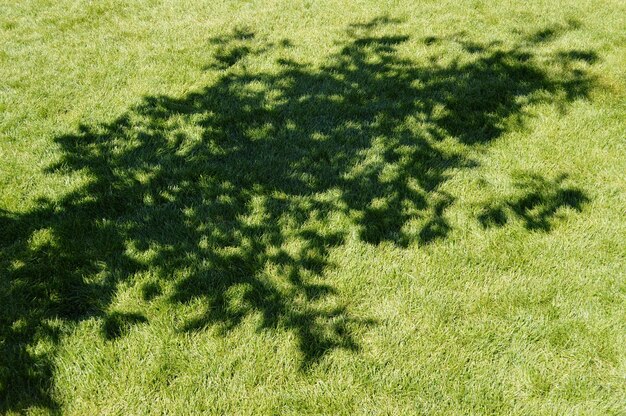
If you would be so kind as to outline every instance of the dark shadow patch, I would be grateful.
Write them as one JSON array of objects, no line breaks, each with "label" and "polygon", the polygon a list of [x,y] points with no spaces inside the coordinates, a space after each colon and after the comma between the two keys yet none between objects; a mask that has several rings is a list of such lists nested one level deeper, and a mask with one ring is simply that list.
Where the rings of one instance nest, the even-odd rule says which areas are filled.
[{"label": "dark shadow patch", "polygon": [[157,282],[148,282],[141,286],[141,293],[143,301],[151,301],[162,294],[162,290],[160,284]]},{"label": "dark shadow patch", "polygon": [[127,334],[131,330],[133,326],[147,322],[147,318],[139,313],[112,312],[105,317],[102,326],[102,332],[104,337],[108,340],[113,340],[121,337]]},{"label": "dark shadow patch", "polygon": [[582,61],[588,64],[594,64],[598,62],[599,58],[598,54],[594,51],[580,50],[572,50],[568,51],[562,51],[557,54],[557,59],[567,62],[578,61]]},{"label": "dark shadow patch", "polygon": [[430,218],[422,228],[419,234],[419,241],[426,244],[445,237],[451,229],[449,224],[444,215],[445,211],[453,202],[453,198],[449,195],[443,193],[432,205]]},{"label": "dark shadow patch", "polygon": [[428,46],[431,46],[435,44],[439,43],[439,38],[435,36],[428,36],[423,39],[424,44]]},{"label": "dark shadow patch", "polygon": [[546,179],[536,174],[528,173],[521,173],[516,175],[515,181],[516,193],[507,197],[503,201],[493,202],[486,205],[478,215],[478,219],[484,228],[497,226],[502,227],[512,218],[520,218],[528,230],[550,231],[553,221],[559,217],[558,212],[564,208],[569,208],[578,212],[582,211],[583,207],[590,200],[580,188],[564,186],[563,182],[567,177],[562,175],[553,180]]},{"label": "dark shadow patch", "polygon": [[251,52],[251,48],[247,46],[232,46],[234,47],[220,49],[216,52],[215,57],[221,67],[224,68],[235,65],[239,61]]},{"label": "dark shadow patch", "polygon": [[561,36],[566,32],[574,30],[579,29],[582,25],[580,21],[575,19],[570,19],[564,24],[554,24],[538,30],[526,36],[527,41],[533,44],[538,44],[551,42]]}]

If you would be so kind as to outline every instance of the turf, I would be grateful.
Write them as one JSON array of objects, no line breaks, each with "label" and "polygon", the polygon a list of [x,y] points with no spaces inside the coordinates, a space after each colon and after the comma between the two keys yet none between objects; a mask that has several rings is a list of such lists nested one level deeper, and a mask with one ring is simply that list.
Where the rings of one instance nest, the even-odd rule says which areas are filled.
[{"label": "turf", "polygon": [[452,1],[284,1],[32,0],[0,4],[0,412],[38,414],[626,414],[626,31],[626,7],[622,1],[536,0],[526,2]]}]

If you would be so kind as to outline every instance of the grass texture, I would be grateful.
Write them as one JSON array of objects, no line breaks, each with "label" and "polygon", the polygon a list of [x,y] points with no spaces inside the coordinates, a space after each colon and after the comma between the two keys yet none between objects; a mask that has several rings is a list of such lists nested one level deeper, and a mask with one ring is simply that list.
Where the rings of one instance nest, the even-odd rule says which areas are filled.
[{"label": "grass texture", "polygon": [[601,415],[626,413],[626,5],[620,1],[336,1],[29,0],[0,3],[0,414],[248,414]]}]

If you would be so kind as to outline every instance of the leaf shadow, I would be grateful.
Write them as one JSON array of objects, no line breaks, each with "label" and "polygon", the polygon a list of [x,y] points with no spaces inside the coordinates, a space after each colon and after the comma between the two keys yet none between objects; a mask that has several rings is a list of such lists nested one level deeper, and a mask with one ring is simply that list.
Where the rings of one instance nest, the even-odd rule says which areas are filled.
[{"label": "leaf shadow", "polygon": [[[595,51],[559,51],[560,73],[546,69],[536,45],[556,39],[565,29],[547,27],[544,34],[523,35],[515,45],[471,40],[462,34],[424,39],[429,48],[449,41],[464,45],[464,59],[452,59],[450,64],[423,63],[403,56],[397,49],[411,40],[409,34],[390,33],[400,21],[385,16],[349,26],[338,50],[318,69],[282,56],[275,70],[252,70],[239,63],[278,48],[291,48],[291,41],[269,44],[245,27],[208,42],[215,50],[215,62],[207,68],[221,70],[218,81],[181,97],[150,96],[110,123],[80,126],[78,131],[55,138],[62,151],[61,161],[48,169],[49,173],[84,172],[91,178],[86,184],[54,201],[42,199],[34,210],[22,213],[0,212],[0,265],[4,273],[0,283],[0,357],[0,410],[20,410],[34,406],[55,407],[51,391],[53,353],[35,355],[30,348],[44,338],[56,346],[59,341],[45,330],[56,320],[71,325],[92,316],[102,321],[103,339],[123,338],[135,325],[148,324],[142,312],[109,312],[120,284],[149,271],[155,278],[140,290],[142,302],[160,298],[176,307],[203,304],[178,330],[184,332],[215,326],[224,334],[253,314],[260,315],[259,329],[273,331],[279,328],[293,333],[302,358],[301,369],[309,369],[336,349],[360,350],[355,332],[376,324],[371,318],[358,317],[327,278],[335,266],[332,259],[355,229],[358,240],[370,244],[390,243],[401,247],[429,244],[447,237],[452,229],[445,213],[457,198],[440,190],[456,169],[473,169],[477,163],[467,157],[467,150],[487,145],[505,132],[505,120],[522,115],[526,105],[544,100],[564,104],[588,95],[595,81],[584,69],[572,69],[571,61],[595,62]],[[548,230],[549,219],[563,206],[580,207],[586,199],[581,190],[559,188],[560,184],[531,176],[528,183],[539,188],[526,196],[493,205],[480,219],[482,223],[503,225],[512,213],[524,219],[528,226]],[[164,294],[160,286],[170,282],[173,290]]]}]

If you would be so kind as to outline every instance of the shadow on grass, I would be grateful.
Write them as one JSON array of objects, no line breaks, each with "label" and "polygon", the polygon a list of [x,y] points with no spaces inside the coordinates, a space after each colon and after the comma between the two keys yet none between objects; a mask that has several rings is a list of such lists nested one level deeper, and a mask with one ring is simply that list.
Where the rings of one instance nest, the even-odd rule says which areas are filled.
[{"label": "shadow on grass", "polygon": [[590,200],[580,188],[563,186],[563,181],[568,177],[562,174],[553,180],[546,179],[536,174],[521,171],[514,176],[515,181],[516,193],[507,197],[500,201],[495,201],[486,205],[477,218],[484,227],[503,226],[512,218],[522,219],[525,228],[531,230],[550,231],[553,220],[557,218],[561,209],[569,208],[579,212],[582,211],[582,206]]},{"label": "shadow on grass", "polygon": [[[538,55],[533,43],[549,41],[547,33],[523,36],[517,45],[475,42],[463,35],[425,38],[424,45],[433,48],[444,42],[458,42],[463,52],[448,64],[438,64],[436,57],[426,66],[404,57],[396,49],[410,38],[404,34],[384,35],[397,21],[383,17],[368,23],[350,26],[340,50],[319,69],[281,58],[278,71],[249,71],[241,62],[276,48],[289,48],[290,42],[263,44],[247,29],[213,40],[216,63],[208,67],[224,71],[216,83],[182,97],[151,96],[110,124],[87,126],[56,140],[63,150],[62,160],[49,171],[80,171],[90,178],[87,184],[57,201],[41,200],[38,208],[24,214],[1,213],[2,243],[0,400],[2,409],[20,409],[35,405],[54,407],[50,394],[51,363],[60,325],[94,317],[101,319],[103,337],[113,340],[147,319],[140,313],[108,312],[119,284],[149,270],[156,280],[140,288],[144,302],[162,296],[175,305],[205,304],[178,329],[192,331],[211,326],[228,331],[253,314],[259,317],[259,329],[292,331],[296,336],[304,370],[335,348],[359,350],[352,331],[373,321],[352,315],[348,306],[333,300],[336,290],[322,279],[330,268],[329,251],[342,245],[349,232],[368,243],[425,244],[446,237],[451,228],[444,214],[455,198],[438,189],[456,169],[476,166],[466,155],[468,148],[485,145],[503,134],[507,120],[522,118],[525,105],[542,101],[565,103],[586,96],[593,82],[583,70],[571,70],[571,60],[595,58],[593,51],[563,51],[557,56]],[[532,197],[496,206],[480,220],[487,223],[511,210],[539,227],[560,203],[546,203],[545,198],[584,200],[583,195],[553,195],[549,190],[535,193]],[[160,282],[173,281],[173,291],[162,294]],[[546,205],[535,213],[531,207]]]}]

